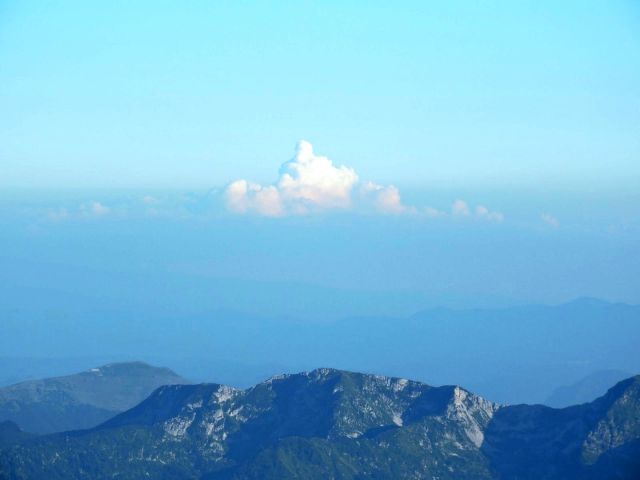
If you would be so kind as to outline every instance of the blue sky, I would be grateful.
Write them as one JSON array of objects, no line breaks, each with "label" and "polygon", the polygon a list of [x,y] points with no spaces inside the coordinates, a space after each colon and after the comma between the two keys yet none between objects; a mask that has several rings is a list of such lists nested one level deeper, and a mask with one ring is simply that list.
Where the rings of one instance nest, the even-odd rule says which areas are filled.
[{"label": "blue sky", "polygon": [[[169,2],[6,2],[0,3],[0,254],[5,279],[0,296],[17,304],[45,292],[53,299],[83,291],[86,296],[130,308],[132,298],[109,280],[127,278],[132,291],[155,295],[148,278],[166,278],[179,284],[174,303],[194,301],[194,309],[215,307],[208,292],[196,298],[180,279],[209,277],[236,281],[228,308],[248,308],[247,296],[256,291],[286,299],[291,287],[299,296],[290,308],[273,300],[269,313],[300,314],[306,300],[322,307],[328,290],[404,293],[387,300],[385,313],[405,314],[433,305],[471,306],[564,301],[583,295],[640,303],[637,274],[640,266],[640,6],[636,1],[494,2]],[[364,297],[330,315],[370,313],[371,297]]]},{"label": "blue sky", "polygon": [[634,188],[640,180],[640,113],[640,7],[636,1],[496,2],[199,2],[47,2],[22,2],[8,0],[0,4],[0,187],[105,187],[207,188],[221,186],[239,177],[262,183],[275,182],[279,165],[291,157],[296,141],[306,138],[338,164],[352,166],[363,178],[407,188],[544,187],[582,189]]}]

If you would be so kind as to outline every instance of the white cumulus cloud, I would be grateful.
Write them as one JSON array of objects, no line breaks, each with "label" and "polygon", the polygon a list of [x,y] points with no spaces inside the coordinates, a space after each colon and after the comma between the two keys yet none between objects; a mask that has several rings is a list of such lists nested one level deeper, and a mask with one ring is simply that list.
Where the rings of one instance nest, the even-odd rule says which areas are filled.
[{"label": "white cumulus cloud", "polygon": [[228,208],[237,213],[245,213],[254,211],[262,215],[271,216],[279,216],[283,214],[282,200],[280,191],[274,186],[264,186],[241,179],[233,182],[227,188],[226,192]]},{"label": "white cumulus cloud", "polygon": [[65,208],[59,208],[54,210],[50,210],[47,214],[47,218],[51,221],[56,222],[65,220],[69,218],[70,216],[70,212]]},{"label": "white cumulus cloud", "polygon": [[423,208],[423,211],[424,215],[430,218],[434,218],[441,217],[447,214],[433,207],[428,206]]},{"label": "white cumulus cloud", "polygon": [[100,217],[108,215],[111,211],[111,209],[100,202],[96,201],[86,204],[82,204],[80,207],[80,215],[87,217]]},{"label": "white cumulus cloud", "polygon": [[[356,203],[360,201],[367,203],[382,213],[404,213],[412,210],[401,203],[399,190],[393,185],[385,186],[369,182],[362,184],[355,170],[349,167],[335,164],[327,157],[315,154],[310,142],[302,141],[297,144],[295,156],[281,166],[277,182],[271,185],[262,185],[243,179],[237,180],[228,185],[225,191],[227,206],[231,211],[238,213],[254,213],[267,216],[302,215],[319,211],[332,210],[345,210],[357,207]],[[356,189],[362,194],[355,195]]]},{"label": "white cumulus cloud", "polygon": [[464,200],[458,199],[452,203],[451,211],[453,216],[466,217],[473,217],[478,219],[501,223],[504,219],[504,215],[502,213],[489,210],[488,208],[482,205],[477,205],[473,210],[473,214],[470,206]]},{"label": "white cumulus cloud", "polygon": [[294,158],[281,166],[280,173],[280,178],[277,185],[278,190],[282,193],[286,200],[298,202],[312,207],[331,208],[346,208],[351,206],[351,190],[358,181],[358,176],[353,169],[345,166],[335,166],[331,160],[326,157],[315,155],[311,143],[302,140],[298,145]]},{"label": "white cumulus cloud", "polygon": [[547,213],[542,213],[540,217],[543,222],[552,227],[557,228],[561,225],[560,224],[559,220],[555,217]]},{"label": "white cumulus cloud", "polygon": [[[291,215],[303,215],[329,210],[371,212],[392,215],[412,214],[428,218],[446,217],[446,213],[431,207],[418,208],[403,204],[399,189],[393,185],[384,185],[369,181],[361,181],[355,169],[342,165],[336,165],[328,158],[314,153],[313,146],[308,141],[299,141],[294,157],[282,165],[276,183],[263,185],[244,179],[233,180],[225,189],[226,206],[231,211],[238,214],[253,214],[275,217]],[[451,216],[477,218],[498,222],[503,221],[503,215],[480,205],[473,210],[465,201],[458,199],[452,204]]]},{"label": "white cumulus cloud", "polygon": [[101,216],[106,215],[110,212],[110,208],[106,206],[99,202],[93,202],[90,206],[90,211],[93,215],[97,216]]},{"label": "white cumulus cloud", "polygon": [[453,202],[452,207],[452,214],[454,215],[463,216],[467,216],[470,214],[470,210],[468,205],[465,201],[458,199]]},{"label": "white cumulus cloud", "polygon": [[383,213],[393,214],[416,213],[415,207],[403,205],[401,199],[399,190],[396,186],[392,185],[385,186],[377,184],[373,182],[368,182],[362,186],[362,193],[366,203],[371,203],[376,210]]},{"label": "white cumulus cloud", "polygon": [[475,211],[476,217],[487,220],[497,222],[502,222],[504,219],[504,215],[499,212],[490,211],[489,209],[481,205],[477,205]]}]

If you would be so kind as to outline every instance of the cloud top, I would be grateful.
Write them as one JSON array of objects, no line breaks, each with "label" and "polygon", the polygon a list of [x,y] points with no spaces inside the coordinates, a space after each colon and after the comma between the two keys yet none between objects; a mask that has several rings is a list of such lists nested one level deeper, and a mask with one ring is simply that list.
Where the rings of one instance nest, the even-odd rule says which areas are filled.
[{"label": "cloud top", "polygon": [[331,160],[324,156],[319,156],[314,154],[312,145],[306,141],[299,141],[294,158],[283,164],[280,170],[280,177],[277,188],[283,195],[287,201],[299,202],[310,207],[331,208],[346,208],[351,206],[351,190],[358,181],[358,176],[354,169],[344,166],[335,166]]}]

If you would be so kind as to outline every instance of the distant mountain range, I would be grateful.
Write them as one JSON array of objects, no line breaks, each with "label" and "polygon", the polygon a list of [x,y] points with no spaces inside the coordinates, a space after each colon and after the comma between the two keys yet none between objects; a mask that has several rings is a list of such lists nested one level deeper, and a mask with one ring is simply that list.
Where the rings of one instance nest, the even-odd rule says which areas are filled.
[{"label": "distant mountain range", "polygon": [[538,405],[501,406],[456,386],[433,387],[410,380],[321,368],[308,373],[278,376],[244,390],[217,384],[161,386],[140,404],[91,429],[16,440],[15,444],[0,451],[0,479],[195,479],[400,479],[572,479],[640,479],[640,375],[618,383],[600,398],[590,403],[558,410]]},{"label": "distant mountain range", "polygon": [[73,375],[39,380],[32,380],[0,388],[0,421],[6,420],[14,422],[24,431],[41,434],[89,428],[97,425],[119,413],[134,406],[144,399],[159,386],[173,384],[184,384],[189,382],[169,369],[154,367],[141,362],[110,364]]},{"label": "distant mountain range", "polygon": [[[570,385],[595,372],[610,370],[640,373],[640,356],[637,352],[640,335],[640,306],[609,303],[587,298],[556,306],[534,305],[487,309],[468,309],[432,308],[407,317],[373,316],[347,318],[336,321],[316,321],[270,316],[260,316],[222,310],[206,311],[201,314],[176,316],[160,312],[151,316],[133,312],[102,312],[98,309],[74,312],[47,311],[40,315],[15,312],[3,316],[0,349],[5,357],[81,357],[101,356],[99,360],[81,366],[133,357],[153,363],[172,365],[189,378],[247,387],[273,374],[309,370],[321,366],[416,379],[431,384],[457,383],[489,399],[503,403],[543,403],[559,386]],[[15,378],[18,373],[28,371],[17,361],[0,361],[0,378]],[[45,374],[39,367],[30,373],[31,377],[59,375],[53,371]],[[54,332],[49,327],[53,321],[57,326]],[[58,369],[65,373],[74,369]]]}]

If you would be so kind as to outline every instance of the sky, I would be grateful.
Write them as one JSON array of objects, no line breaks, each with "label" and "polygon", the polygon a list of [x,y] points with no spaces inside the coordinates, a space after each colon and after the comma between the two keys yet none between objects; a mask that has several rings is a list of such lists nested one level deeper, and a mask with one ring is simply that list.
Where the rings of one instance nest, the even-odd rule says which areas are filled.
[{"label": "sky", "polygon": [[278,166],[291,157],[295,143],[305,138],[322,154],[376,182],[416,188],[473,187],[635,188],[639,182],[640,7],[636,1],[428,2],[240,2],[105,2],[59,1],[23,2],[4,0],[0,12],[0,187],[91,188],[212,188],[245,176],[260,184],[276,181]]},{"label": "sky", "polygon": [[0,3],[0,223],[1,296],[7,311],[18,311],[36,297],[57,312],[69,297],[88,308],[107,302],[122,308],[174,309],[192,313],[221,308],[315,318],[378,313],[404,315],[432,306],[470,307],[562,302],[583,296],[640,304],[640,5],[636,1],[434,2],[188,2],[4,1]]}]

